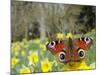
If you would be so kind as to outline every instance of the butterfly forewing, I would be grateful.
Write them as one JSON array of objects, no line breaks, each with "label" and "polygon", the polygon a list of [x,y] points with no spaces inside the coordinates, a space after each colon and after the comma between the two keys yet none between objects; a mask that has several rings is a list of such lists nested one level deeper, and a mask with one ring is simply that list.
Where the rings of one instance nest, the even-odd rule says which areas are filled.
[{"label": "butterfly forewing", "polygon": [[[89,49],[93,42],[93,40],[91,38],[87,37],[83,37],[75,39],[74,38],[73,42],[76,47],[86,50]],[[87,40],[86,41],[86,39],[87,39]]]},{"label": "butterfly forewing", "polygon": [[53,53],[53,54],[57,54],[57,53],[61,52],[61,49],[62,51],[65,47],[65,45],[64,40],[55,40],[57,41],[52,41],[47,44],[47,49]]}]

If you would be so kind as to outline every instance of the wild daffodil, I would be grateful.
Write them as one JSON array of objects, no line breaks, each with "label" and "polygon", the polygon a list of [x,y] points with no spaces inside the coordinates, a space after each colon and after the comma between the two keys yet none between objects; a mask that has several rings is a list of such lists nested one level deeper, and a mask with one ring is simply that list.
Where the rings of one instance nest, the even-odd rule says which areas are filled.
[{"label": "wild daffodil", "polygon": [[19,59],[15,57],[12,57],[11,62],[12,69],[19,61]]},{"label": "wild daffodil", "polygon": [[91,69],[91,67],[86,64],[85,60],[83,60],[79,62],[70,62],[64,65],[63,71],[64,70],[79,70],[86,69],[84,70],[88,69]]},{"label": "wild daffodil", "polygon": [[51,62],[47,59],[45,59],[45,60],[41,62],[41,68],[42,72],[46,72],[51,71],[52,67],[52,66]]},{"label": "wild daffodil", "polygon": [[72,38],[73,36],[71,32],[67,33],[67,37],[66,35],[67,38]]},{"label": "wild daffodil", "polygon": [[28,61],[29,59],[29,65],[32,65],[33,63],[33,65],[38,62],[39,58],[38,60],[38,53],[36,52],[29,52]]},{"label": "wild daffodil", "polygon": [[24,74],[31,73],[30,69],[27,67],[20,69],[20,74]]},{"label": "wild daffodil", "polygon": [[64,38],[64,34],[60,33],[55,34],[57,35],[57,38],[62,39],[60,38]]}]

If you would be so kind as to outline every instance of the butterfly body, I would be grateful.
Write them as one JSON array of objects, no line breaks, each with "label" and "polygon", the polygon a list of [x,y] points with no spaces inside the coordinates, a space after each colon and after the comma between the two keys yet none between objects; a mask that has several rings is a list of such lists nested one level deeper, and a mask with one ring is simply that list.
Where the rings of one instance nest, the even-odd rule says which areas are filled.
[{"label": "butterfly body", "polygon": [[71,39],[73,38],[63,39],[65,40],[61,39],[51,41],[47,44],[47,48],[53,55],[57,56],[59,61],[63,63],[65,63],[73,61],[79,61],[85,58],[85,54],[86,52],[90,47],[93,41],[91,38],[87,37],[80,37],[82,38]]}]

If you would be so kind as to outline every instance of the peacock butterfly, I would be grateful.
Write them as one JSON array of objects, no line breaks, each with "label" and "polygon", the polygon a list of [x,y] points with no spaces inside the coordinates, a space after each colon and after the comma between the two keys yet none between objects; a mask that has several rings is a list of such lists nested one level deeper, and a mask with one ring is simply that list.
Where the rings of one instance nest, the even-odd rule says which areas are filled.
[{"label": "peacock butterfly", "polygon": [[82,38],[71,39],[73,38],[63,39],[59,39],[50,41],[46,46],[49,51],[54,55],[57,55],[58,59],[61,63],[66,63],[72,61],[79,61],[85,58],[86,52],[90,47],[92,45],[93,41],[93,39],[88,37],[80,37]]}]

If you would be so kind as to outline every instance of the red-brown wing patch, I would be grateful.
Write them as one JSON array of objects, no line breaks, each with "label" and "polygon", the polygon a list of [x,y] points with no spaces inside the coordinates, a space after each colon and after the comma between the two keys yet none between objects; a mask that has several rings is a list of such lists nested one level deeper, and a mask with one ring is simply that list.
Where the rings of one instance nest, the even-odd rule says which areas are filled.
[{"label": "red-brown wing patch", "polygon": [[92,43],[92,39],[90,42],[90,43],[87,44],[86,41],[81,40],[78,38],[79,39],[74,39],[73,42],[73,44],[77,47],[85,50],[89,49]]}]

